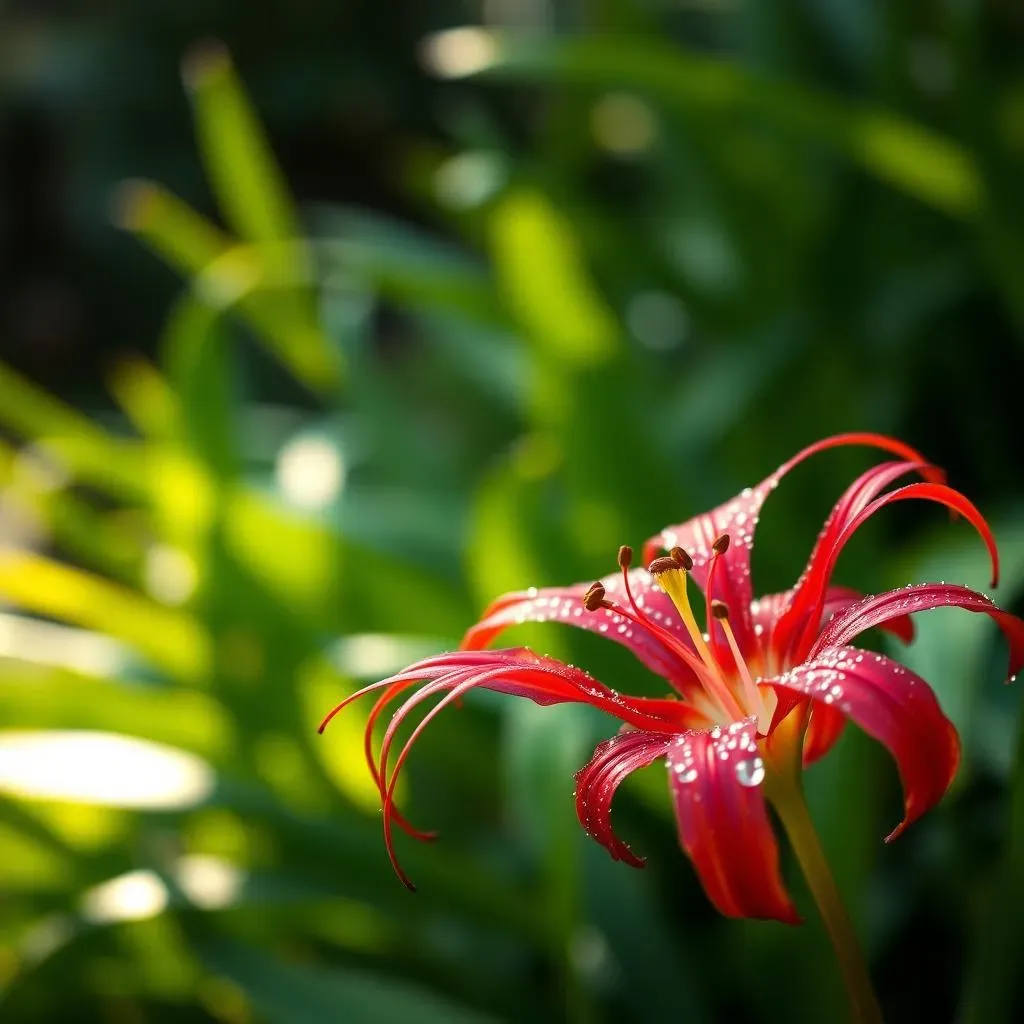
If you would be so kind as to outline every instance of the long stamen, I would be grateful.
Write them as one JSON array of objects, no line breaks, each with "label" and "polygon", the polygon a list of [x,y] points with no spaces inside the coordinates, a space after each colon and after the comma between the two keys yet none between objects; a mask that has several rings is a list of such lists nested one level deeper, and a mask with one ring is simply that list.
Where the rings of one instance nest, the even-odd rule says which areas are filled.
[{"label": "long stamen", "polygon": [[649,570],[675,606],[697,650],[707,669],[707,686],[709,693],[723,709],[736,718],[746,717],[735,698],[721,679],[720,670],[696,622],[687,593],[687,571],[694,565],[689,555],[682,548],[673,548],[670,556],[656,559],[649,565]]},{"label": "long stamen", "polygon": [[708,626],[708,632],[713,638],[714,636],[711,626],[713,615],[712,608],[715,577],[720,557],[728,550],[730,539],[728,534],[722,534],[712,543],[712,555],[709,565],[705,587],[706,609],[706,622]]},{"label": "long stamen", "polygon": [[678,638],[668,630],[653,620],[650,615],[641,609],[633,595],[628,573],[633,553],[629,546],[623,545],[619,551],[618,562],[622,570],[624,589],[635,616],[630,616],[626,610],[606,600],[605,604],[651,631],[671,645],[673,651],[680,653],[691,667],[703,678],[706,667],[704,663],[678,642]]},{"label": "long stamen", "polygon": [[744,693],[750,709],[758,718],[759,732],[766,733],[770,722],[770,717],[759,689],[754,681],[742,655],[729,621],[728,607],[723,601],[711,600],[711,615],[718,620],[722,627],[744,686]]},{"label": "long stamen", "polygon": [[618,557],[618,563],[622,572],[625,592],[631,606],[636,614],[646,620],[647,616],[642,612],[634,598],[631,587],[628,571],[632,562],[633,552],[632,548],[627,545],[620,546]]},{"label": "long stamen", "polygon": [[668,649],[679,657],[692,669],[706,689],[713,685],[713,681],[709,681],[707,667],[694,653],[680,643],[679,638],[649,617],[631,600],[634,611],[607,598],[604,585],[598,581],[591,586],[583,597],[583,603],[589,612],[604,608],[631,621],[640,628],[657,636]]}]

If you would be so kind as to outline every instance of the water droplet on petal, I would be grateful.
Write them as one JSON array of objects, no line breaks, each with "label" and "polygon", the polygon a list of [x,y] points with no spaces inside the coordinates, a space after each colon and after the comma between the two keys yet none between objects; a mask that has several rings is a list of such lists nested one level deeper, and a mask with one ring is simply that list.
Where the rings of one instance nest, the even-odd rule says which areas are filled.
[{"label": "water droplet on petal", "polygon": [[760,786],[765,777],[765,766],[761,757],[755,757],[750,759],[745,759],[738,761],[735,767],[737,779],[741,785],[748,787]]}]

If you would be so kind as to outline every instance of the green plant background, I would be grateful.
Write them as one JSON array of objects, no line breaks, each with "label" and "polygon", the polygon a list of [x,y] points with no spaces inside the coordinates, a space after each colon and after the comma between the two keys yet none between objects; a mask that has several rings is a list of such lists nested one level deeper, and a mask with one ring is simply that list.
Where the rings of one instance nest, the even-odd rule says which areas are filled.
[{"label": "green plant background", "polygon": [[[381,841],[376,794],[363,769],[359,708],[316,737],[318,718],[347,692],[428,652],[451,647],[489,598],[507,589],[589,579],[613,569],[616,550],[754,484],[804,443],[845,428],[888,431],[925,450],[990,516],[1005,559],[1001,603],[1018,609],[1024,584],[1020,404],[1024,315],[1024,77],[1019,59],[1024,23],[1015,5],[642,2],[200,4],[159,2],[0,7],[0,346],[0,1021],[73,1022],[818,1021],[837,1018],[843,996],[825,937],[787,860],[806,927],[722,920],[709,906],[676,842],[663,777],[653,768],[625,785],[616,824],[649,858],[643,873],[612,862],[576,824],[571,776],[613,725],[585,709],[545,709],[480,694],[435,722],[411,758],[403,801],[416,821],[443,831],[429,847],[399,839],[415,896],[393,878]],[[1016,1020],[1024,888],[1024,777],[1015,785],[1019,698],[1000,684],[1006,654],[990,622],[940,611],[923,618],[905,661],[931,680],[964,739],[964,764],[949,798],[890,848],[880,842],[900,812],[898,784],[885,753],[853,730],[808,778],[813,812],[864,941],[889,1019]],[[963,525],[917,508],[894,511],[858,535],[840,566],[840,581],[869,591],[935,577],[985,586],[984,551]],[[834,452],[795,472],[767,506],[754,563],[760,590],[779,590],[796,577],[827,509],[867,456]],[[8,779],[27,731],[46,745],[46,778],[88,782],[118,747],[84,748],[72,731],[158,743],[182,785],[168,807],[151,794],[126,807],[124,777],[91,802],[29,795]],[[595,639],[535,626],[519,638],[588,667],[616,688],[657,694],[658,682]],[[429,35],[465,23],[485,24],[489,34]]]}]

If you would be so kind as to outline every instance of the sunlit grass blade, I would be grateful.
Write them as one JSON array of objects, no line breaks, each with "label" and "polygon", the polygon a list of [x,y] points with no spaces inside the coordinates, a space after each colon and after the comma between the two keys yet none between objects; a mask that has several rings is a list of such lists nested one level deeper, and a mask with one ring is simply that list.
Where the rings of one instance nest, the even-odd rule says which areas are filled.
[{"label": "sunlit grass blade", "polygon": [[0,362],[0,423],[17,436],[35,445],[34,451],[41,471],[52,476],[54,487],[69,478],[94,485],[116,496],[138,500],[146,494],[142,449],[133,442],[114,437],[87,417],[46,392],[17,372]]},{"label": "sunlit grass blade", "polygon": [[201,680],[209,665],[208,638],[199,623],[186,613],[165,608],[122,586],[27,551],[5,550],[0,553],[0,596],[26,610],[101,631],[130,645],[156,665],[176,677],[191,681]]},{"label": "sunlit grass blade", "polygon": [[167,321],[164,336],[164,355],[169,378],[187,412],[183,425],[183,441],[188,450],[220,482],[236,476],[240,469],[237,436],[235,389],[231,343],[224,329],[220,310],[189,292],[179,299]]},{"label": "sunlit grass blade", "polygon": [[170,191],[152,181],[130,180],[119,185],[114,198],[113,219],[118,226],[132,233],[176,269],[187,274],[198,273],[235,244],[232,238]]},{"label": "sunlit grass blade", "polygon": [[43,537],[86,565],[127,583],[136,584],[140,581],[144,548],[140,528],[144,522],[144,514],[127,511],[100,512],[71,490],[61,487],[31,453],[17,453],[0,440],[0,490],[3,494],[6,513],[17,516],[29,537]]},{"label": "sunlit grass blade", "polygon": [[[318,392],[332,393],[341,379],[340,353],[318,326],[311,313],[297,311],[288,296],[297,288],[310,288],[312,278],[303,243],[297,239],[260,245],[240,244],[158,184],[134,180],[121,188],[115,208],[116,223],[139,238],[183,275],[192,279],[195,296],[220,312],[236,308],[261,340],[299,380]],[[267,262],[271,249],[278,254]]]},{"label": "sunlit grass blade", "polygon": [[[52,468],[73,471],[80,465],[93,466],[106,462],[119,463],[121,454],[118,441],[86,416],[54,397],[0,361],[0,423],[28,442],[42,442],[54,452],[67,458],[70,465]],[[119,476],[115,469],[111,476]]]},{"label": "sunlit grass blade", "polygon": [[541,193],[526,189],[513,192],[501,200],[491,214],[490,241],[498,284],[511,312],[540,349],[556,360],[576,367],[603,363],[616,351],[619,331],[615,318],[593,285],[586,270],[582,248],[567,218]]},{"label": "sunlit grass blade", "polygon": [[95,678],[65,669],[17,660],[0,661],[0,718],[8,728],[100,730],[138,737],[192,752],[212,762],[231,758],[232,732],[229,720],[220,704],[206,693],[177,687],[153,687]]},{"label": "sunlit grass blade", "polygon": [[317,328],[316,306],[312,288],[313,268],[303,229],[285,181],[257,115],[233,67],[228,51],[218,43],[208,42],[196,47],[184,62],[184,76],[191,93],[200,153],[223,216],[242,241],[257,247],[267,283],[273,290],[272,307],[291,331],[305,335],[309,346],[316,340],[324,347],[313,383],[323,387],[334,384],[339,369],[335,352]]},{"label": "sunlit grass blade", "polygon": [[172,441],[180,436],[182,412],[177,397],[163,374],[148,361],[137,357],[131,357],[120,360],[109,377],[109,388],[125,413],[139,432],[150,439],[160,442]]},{"label": "sunlit grass blade", "polygon": [[184,63],[184,79],[191,91],[200,150],[213,189],[227,221],[244,241],[256,243],[292,242],[303,236],[301,225],[284,180],[258,118],[235,72],[229,53],[219,42],[208,41],[195,47]]}]

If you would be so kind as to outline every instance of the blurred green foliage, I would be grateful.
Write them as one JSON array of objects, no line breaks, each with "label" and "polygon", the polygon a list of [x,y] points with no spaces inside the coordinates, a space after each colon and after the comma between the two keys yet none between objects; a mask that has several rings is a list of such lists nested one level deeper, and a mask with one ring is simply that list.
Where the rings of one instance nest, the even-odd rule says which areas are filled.
[{"label": "blurred green foliage", "polygon": [[[760,479],[801,445],[837,429],[882,429],[925,449],[991,516],[1007,562],[1000,600],[1010,606],[1024,587],[1022,444],[1016,421],[1024,327],[1021,72],[1015,56],[1024,26],[1012,5],[664,4],[632,0],[439,5],[311,5],[262,17],[239,5],[149,5],[90,23],[4,10],[8,59],[0,75],[7,138],[18,141],[18,105],[94,115],[69,135],[71,203],[79,203],[82,279],[104,266],[114,342],[61,361],[25,323],[32,260],[4,254],[11,365],[0,370],[0,755],[0,803],[0,1019],[7,1021],[656,1021],[834,1019],[842,996],[829,948],[800,889],[807,927],[721,920],[709,907],[676,843],[662,777],[655,768],[624,786],[616,822],[649,856],[643,874],[614,863],[582,834],[571,809],[572,774],[610,727],[587,709],[545,709],[479,694],[437,720],[412,757],[403,798],[415,819],[443,829],[441,842],[400,850],[420,892],[411,897],[393,877],[380,840],[377,798],[362,761],[360,710],[345,713],[320,740],[314,726],[339,697],[427,652],[452,646],[486,600],[507,589],[592,578],[611,569],[615,551]],[[979,1022],[1015,1019],[1024,899],[1024,777],[1016,785],[1017,695],[998,688],[1004,650],[981,617],[933,612],[904,659],[933,683],[965,741],[964,767],[949,799],[890,849],[879,842],[898,812],[898,785],[883,753],[852,732],[809,778],[813,811],[863,937],[888,1015]],[[871,590],[927,577],[984,584],[984,556],[962,525],[896,513],[855,539],[841,582]],[[795,578],[829,504],[864,462],[857,453],[826,455],[772,496],[755,555],[760,590],[779,590]],[[625,689],[657,694],[658,682],[594,639],[536,627],[521,636]],[[187,51],[184,74],[199,159],[188,149],[173,63]],[[192,42],[214,32],[232,46],[258,99],[254,107],[222,45]],[[136,336],[168,299],[170,310],[154,351]],[[123,240],[97,228],[115,178],[125,178],[112,206]],[[187,282],[154,284],[143,245]],[[470,17],[513,26],[424,36]],[[303,162],[301,139],[311,132],[324,136]]]}]

